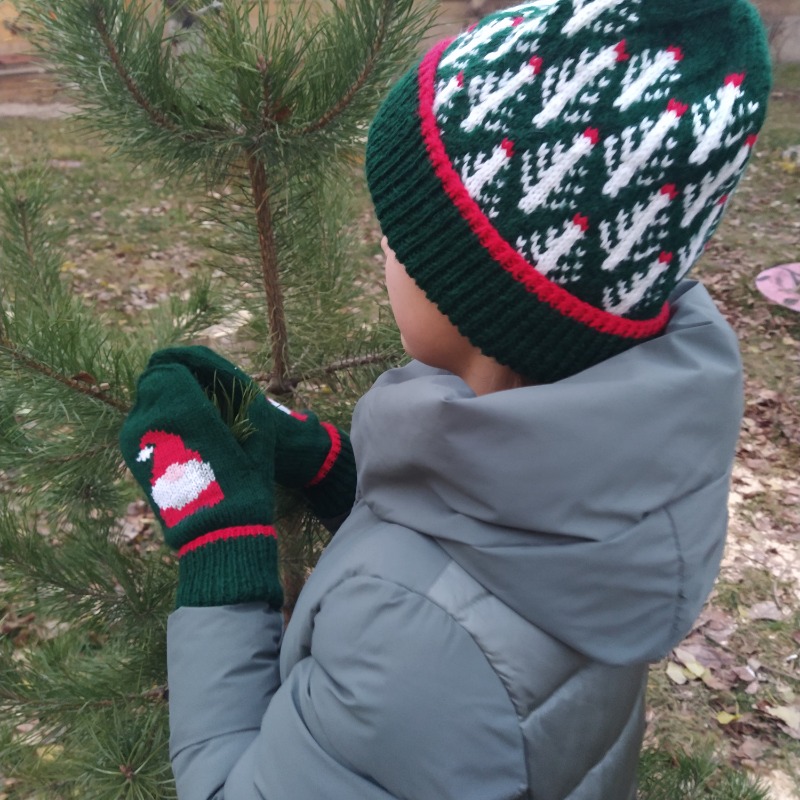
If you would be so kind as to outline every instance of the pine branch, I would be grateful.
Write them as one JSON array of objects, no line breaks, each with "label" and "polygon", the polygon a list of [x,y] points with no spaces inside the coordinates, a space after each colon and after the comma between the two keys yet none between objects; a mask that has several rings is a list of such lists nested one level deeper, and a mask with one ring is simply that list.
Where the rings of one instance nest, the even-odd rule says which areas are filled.
[{"label": "pine branch", "polygon": [[[43,198],[43,185],[44,173],[40,173],[33,184],[27,183],[25,178],[17,176],[8,180],[0,179],[0,201],[2,205],[0,211],[7,224],[0,228],[5,235],[0,242],[0,247],[9,261],[20,259],[16,278],[23,274],[27,277],[16,285],[16,290],[30,296],[34,293],[56,294],[60,288],[57,273],[53,268],[53,251],[48,251],[41,240],[44,227],[43,214],[45,206]],[[55,244],[61,235],[56,231],[47,231],[47,242]],[[9,326],[7,317],[3,308],[4,335],[8,332]],[[9,274],[7,281],[9,285],[14,285]]]},{"label": "pine branch", "polygon": [[[285,121],[292,113],[290,109],[280,101],[273,102],[270,81],[270,64],[266,60],[263,55],[259,55],[257,62],[257,68],[262,77],[263,86],[262,91],[263,99],[261,125],[258,135],[259,137],[268,130],[273,133],[277,132],[279,124]],[[249,110],[243,106],[243,114],[248,116]]]},{"label": "pine branch", "polygon": [[12,688],[4,687],[0,689],[0,697],[6,702],[30,709],[34,704],[36,713],[40,715],[46,715],[48,711],[52,710],[56,712],[81,712],[93,708],[113,708],[121,702],[132,703],[139,701],[145,701],[145,703],[160,704],[165,702],[167,695],[167,685],[161,685],[142,691],[121,694],[112,699],[105,698],[91,699],[80,699],[72,701],[66,701],[58,697],[43,697],[39,695],[33,696],[16,692]]},{"label": "pine branch", "polygon": [[281,578],[284,594],[284,603],[283,607],[284,623],[288,624],[294,610],[298,598],[308,576],[307,571],[308,560],[300,554],[294,552],[298,547],[302,550],[305,543],[302,535],[304,527],[304,515],[296,510],[291,516],[284,518],[281,533]]},{"label": "pine branch", "polygon": [[0,342],[7,341],[9,324],[5,308],[5,295],[4,286],[0,284]]},{"label": "pine branch", "polygon": [[70,377],[58,372],[42,362],[19,350],[14,344],[4,337],[0,337],[0,349],[6,353],[15,361],[30,370],[38,373],[75,391],[102,402],[123,414],[127,414],[130,410],[130,405],[112,396],[99,386],[81,380],[75,377]]},{"label": "pine branch", "polygon": [[292,388],[288,378],[288,365],[287,360],[288,340],[282,288],[279,280],[277,250],[266,170],[262,161],[252,153],[248,160],[248,166],[255,209],[260,251],[262,274],[267,303],[267,310],[272,358],[272,371],[269,389],[277,394],[289,394]]},{"label": "pine branch", "polygon": [[[287,385],[293,389],[300,384],[320,375],[331,375],[359,367],[383,364],[389,359],[385,353],[372,353],[361,356],[355,356],[338,360],[323,366],[317,371],[313,371],[300,375],[291,376],[286,379]],[[253,376],[254,380],[260,383],[267,383],[267,391],[273,391],[271,385],[273,378],[271,374],[261,373]]]},{"label": "pine branch", "polygon": [[99,446],[93,447],[71,455],[57,456],[45,456],[42,460],[49,465],[61,465],[84,461],[87,457],[100,456],[107,452],[108,446],[104,444]]},{"label": "pine branch", "polygon": [[369,79],[377,63],[379,55],[385,42],[388,23],[395,0],[385,0],[383,4],[383,11],[380,17],[378,30],[366,59],[362,70],[353,83],[337,102],[316,120],[299,129],[288,129],[287,134],[291,136],[303,137],[319,131],[327,126],[347,109],[353,100]]},{"label": "pine branch", "polygon": [[112,63],[117,73],[124,83],[130,95],[156,125],[173,133],[177,132],[177,128],[164,114],[154,107],[144,95],[136,82],[127,70],[112,38],[109,33],[102,7],[97,3],[94,8],[95,14],[95,25]]},{"label": "pine branch", "polygon": [[387,355],[380,353],[373,353],[362,356],[356,356],[339,360],[323,367],[321,371],[325,374],[334,374],[340,371],[344,371],[358,367],[371,365],[382,364],[387,361]]},{"label": "pine branch", "polygon": [[20,223],[23,233],[23,238],[25,253],[31,267],[35,267],[36,263],[36,259],[32,239],[32,234],[30,221],[28,217],[25,198],[17,198],[17,203]]},{"label": "pine branch", "polygon": [[[267,314],[272,357],[272,375],[269,389],[277,394],[290,394],[293,387],[287,382],[288,366],[288,337],[283,294],[279,273],[277,247],[271,204],[270,192],[265,165],[256,152],[252,149],[248,155],[248,168],[253,199],[255,208],[260,254],[262,279],[267,302]],[[262,89],[263,99],[260,132],[273,127],[273,104],[268,65],[261,56],[258,61],[258,69],[262,76]]]}]

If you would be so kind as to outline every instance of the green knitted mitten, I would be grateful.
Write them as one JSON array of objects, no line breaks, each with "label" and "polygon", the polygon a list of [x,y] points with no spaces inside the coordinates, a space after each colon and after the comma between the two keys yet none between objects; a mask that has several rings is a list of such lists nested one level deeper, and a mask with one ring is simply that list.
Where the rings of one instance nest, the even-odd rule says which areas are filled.
[{"label": "green knitted mitten", "polygon": [[273,518],[273,459],[266,456],[274,451],[275,427],[262,425],[240,444],[188,369],[177,363],[149,367],[138,380],[136,402],[122,428],[119,442],[125,462],[146,493],[153,510],[162,524],[167,545],[177,551],[180,559],[176,606],[212,606],[263,600],[277,610],[283,603],[278,568],[278,553]]},{"label": "green knitted mitten", "polygon": [[349,512],[354,503],[356,486],[356,465],[349,436],[343,431],[330,423],[320,421],[316,415],[309,411],[303,413],[292,411],[280,405],[273,404],[280,414],[276,416],[277,437],[276,447],[275,479],[281,485],[291,488],[299,488],[308,501],[315,514],[322,519],[334,518]]},{"label": "green knitted mitten", "polygon": [[[331,519],[348,513],[354,503],[356,484],[356,467],[349,436],[331,423],[322,422],[312,413],[293,412],[259,393],[250,398],[247,414],[253,426],[272,425],[276,428],[275,450],[275,479],[280,485],[301,490],[316,515],[322,519]],[[233,405],[241,402],[247,388],[254,383],[246,373],[208,348],[193,346],[170,348],[158,351],[151,356],[150,364],[179,363],[189,369],[204,389],[220,386]]]}]

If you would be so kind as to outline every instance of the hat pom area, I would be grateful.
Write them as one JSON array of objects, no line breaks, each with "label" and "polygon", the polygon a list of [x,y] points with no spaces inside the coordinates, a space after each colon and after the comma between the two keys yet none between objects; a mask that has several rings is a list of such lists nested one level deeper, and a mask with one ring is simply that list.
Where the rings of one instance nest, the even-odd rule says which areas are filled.
[{"label": "hat pom area", "polygon": [[666,298],[702,254],[743,172],[765,117],[771,75],[766,39],[756,11],[744,0],[696,0],[691,15],[681,15],[682,0],[537,0],[490,16],[452,41],[440,43],[394,86],[371,126],[367,148],[367,178],[380,224],[399,260],[427,295],[479,349],[533,381],[550,382],[573,374],[661,333],[670,317]]}]

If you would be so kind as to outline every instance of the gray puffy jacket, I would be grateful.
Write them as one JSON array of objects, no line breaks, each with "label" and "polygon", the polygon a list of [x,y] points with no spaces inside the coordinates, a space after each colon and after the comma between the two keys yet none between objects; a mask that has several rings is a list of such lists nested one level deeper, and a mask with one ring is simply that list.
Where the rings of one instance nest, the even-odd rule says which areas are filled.
[{"label": "gray puffy jacket", "polygon": [[736,340],[701,286],[685,282],[672,298],[673,317],[666,334],[562,382],[476,397],[459,378],[416,364],[385,374],[356,407],[352,435],[359,471],[359,499],[306,585],[281,643],[281,616],[258,604],[177,610],[169,621],[171,754],[181,800],[261,800],[515,800],[632,800],[642,731],[646,663],[664,655],[687,632],[713,584],[724,543],[729,476],[741,413],[741,376]]}]

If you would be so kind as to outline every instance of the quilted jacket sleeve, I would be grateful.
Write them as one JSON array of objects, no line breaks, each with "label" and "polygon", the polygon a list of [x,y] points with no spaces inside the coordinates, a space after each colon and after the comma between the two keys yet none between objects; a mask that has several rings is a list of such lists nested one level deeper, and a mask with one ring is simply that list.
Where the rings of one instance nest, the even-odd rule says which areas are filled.
[{"label": "quilted jacket sleeve", "polygon": [[170,683],[171,755],[180,800],[388,800],[401,797],[413,800],[508,800],[521,796],[527,785],[520,727],[506,691],[467,632],[429,599],[384,580],[364,576],[349,578],[327,594],[314,619],[310,652],[293,666],[280,687],[277,669],[280,616],[257,604],[212,608],[183,608],[171,615],[168,640]]}]

